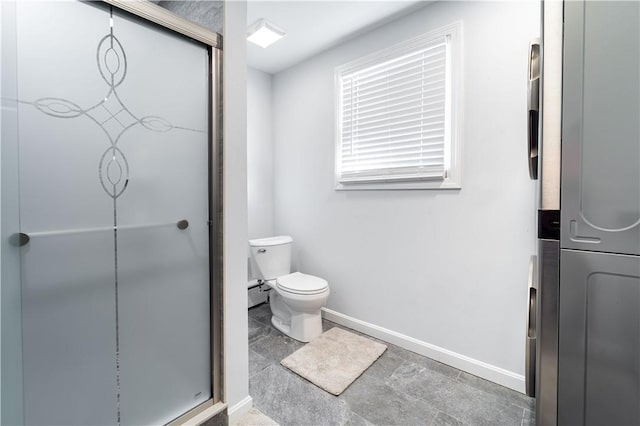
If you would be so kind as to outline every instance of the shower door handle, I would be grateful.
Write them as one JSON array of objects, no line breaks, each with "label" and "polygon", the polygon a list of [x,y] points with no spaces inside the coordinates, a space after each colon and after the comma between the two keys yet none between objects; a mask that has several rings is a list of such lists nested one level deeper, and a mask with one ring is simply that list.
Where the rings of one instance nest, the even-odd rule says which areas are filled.
[{"label": "shower door handle", "polygon": [[172,222],[156,224],[138,225],[128,225],[113,227],[90,228],[84,229],[40,232],[36,232],[29,234],[21,232],[12,235],[9,239],[11,245],[21,247],[27,245],[30,241],[32,237],[55,236],[78,234],[91,232],[95,232],[121,230],[133,230],[160,227],[166,227],[174,224],[178,229],[183,230],[187,229],[190,225],[189,220],[183,219],[177,222]]},{"label": "shower door handle", "polygon": [[28,234],[20,232],[12,235],[9,237],[9,241],[10,245],[18,247],[20,247],[24,246],[29,243],[30,239],[30,237]]}]

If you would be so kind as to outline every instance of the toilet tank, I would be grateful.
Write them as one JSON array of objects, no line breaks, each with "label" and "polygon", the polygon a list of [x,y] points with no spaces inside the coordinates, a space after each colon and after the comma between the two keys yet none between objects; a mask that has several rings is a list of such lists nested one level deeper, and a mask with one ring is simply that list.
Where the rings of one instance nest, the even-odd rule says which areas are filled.
[{"label": "toilet tank", "polygon": [[293,240],[290,236],[277,236],[273,237],[249,240],[251,255],[254,265],[254,273],[259,279],[270,280],[290,273],[291,261],[291,248]]}]

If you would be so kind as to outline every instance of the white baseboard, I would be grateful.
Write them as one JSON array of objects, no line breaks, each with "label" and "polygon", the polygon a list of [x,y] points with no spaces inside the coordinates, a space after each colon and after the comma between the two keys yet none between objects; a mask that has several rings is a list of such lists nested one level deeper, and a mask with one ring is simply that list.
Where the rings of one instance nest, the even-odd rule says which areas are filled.
[{"label": "white baseboard", "polygon": [[349,316],[326,308],[322,308],[322,316],[328,320],[363,333],[443,363],[522,393],[525,393],[525,380],[524,376],[472,358],[396,332]]},{"label": "white baseboard", "polygon": [[228,409],[228,413],[229,425],[236,424],[253,406],[253,401],[251,396],[247,396],[239,402],[232,406]]}]

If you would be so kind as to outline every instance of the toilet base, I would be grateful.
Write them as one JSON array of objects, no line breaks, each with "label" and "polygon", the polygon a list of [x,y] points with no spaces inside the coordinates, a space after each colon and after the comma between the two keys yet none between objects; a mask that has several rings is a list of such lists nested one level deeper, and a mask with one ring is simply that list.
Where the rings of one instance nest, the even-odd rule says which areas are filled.
[{"label": "toilet base", "polygon": [[271,317],[271,322],[274,327],[286,335],[298,341],[306,343],[319,336],[322,332],[322,320],[321,313],[319,312],[316,314],[306,314],[302,313],[290,316],[290,322],[286,322],[274,315]]},{"label": "toilet base", "polygon": [[[315,301],[316,303],[309,305],[308,303],[304,305],[307,309],[307,312],[296,311],[287,305],[280,294],[276,291],[272,290],[269,297],[272,316],[271,322],[274,327],[286,335],[294,339],[305,343],[310,341],[322,333],[322,318],[320,309],[324,304],[328,293]],[[289,302],[299,307],[294,300],[289,299]]]}]

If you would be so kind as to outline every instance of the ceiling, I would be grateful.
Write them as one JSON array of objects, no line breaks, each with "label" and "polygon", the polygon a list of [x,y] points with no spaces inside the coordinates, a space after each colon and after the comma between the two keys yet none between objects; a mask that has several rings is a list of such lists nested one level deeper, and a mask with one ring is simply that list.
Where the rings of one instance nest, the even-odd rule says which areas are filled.
[{"label": "ceiling", "polygon": [[249,66],[271,74],[275,74],[320,52],[392,20],[412,12],[424,6],[430,2],[411,0],[379,1],[308,1],[304,0],[290,1],[273,1],[249,0],[247,9],[247,26],[262,18],[264,18],[286,31],[287,35],[281,40],[265,49],[251,43],[247,43],[247,57]]}]

